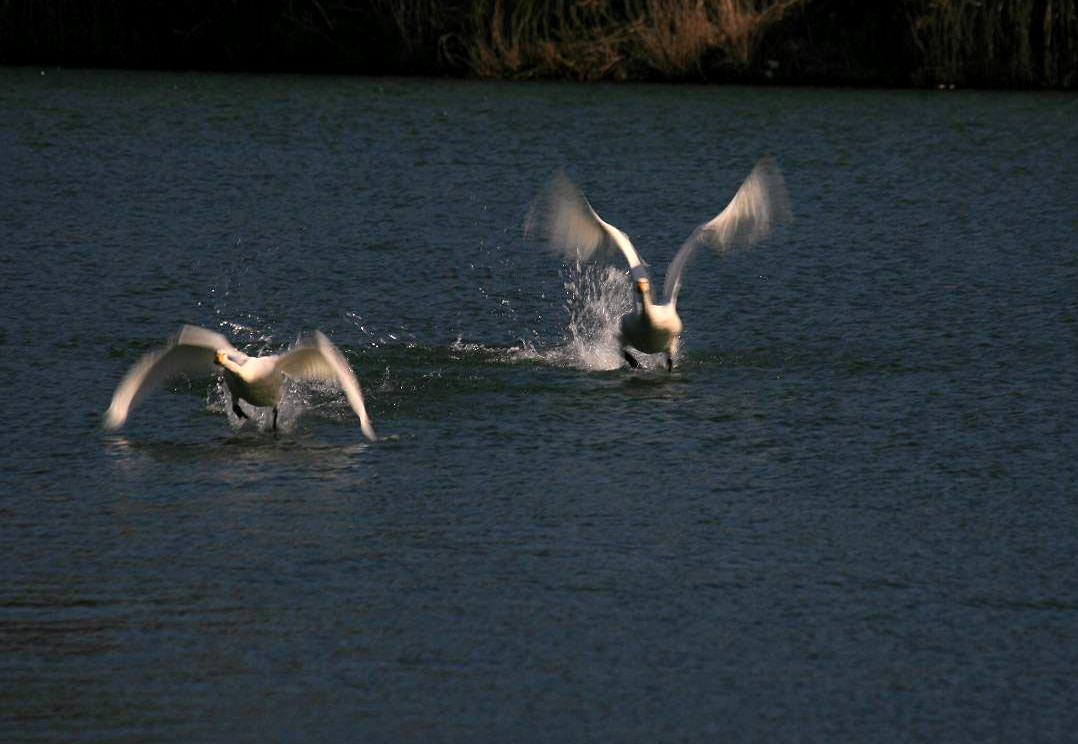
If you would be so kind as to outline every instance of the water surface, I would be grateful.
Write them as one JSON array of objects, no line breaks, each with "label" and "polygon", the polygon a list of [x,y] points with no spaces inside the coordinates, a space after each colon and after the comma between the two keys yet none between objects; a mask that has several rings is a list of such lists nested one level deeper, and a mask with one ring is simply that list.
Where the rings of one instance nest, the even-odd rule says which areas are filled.
[{"label": "water surface", "polygon": [[[12,742],[124,741],[1061,741],[1077,728],[1078,674],[1078,402],[1078,100],[1058,94],[483,83],[456,81],[0,69],[0,281],[0,367],[8,425],[0,436],[0,739]],[[677,371],[620,367],[609,329],[630,295],[617,266],[568,267],[520,234],[529,202],[555,168],[565,168],[605,218],[631,235],[658,278],[691,228],[718,213],[757,159],[770,154],[784,169],[797,221],[755,250],[723,259],[700,254],[687,271],[679,306],[687,328]],[[341,347],[362,382],[381,442],[366,444],[342,397],[323,387],[291,386],[278,435],[231,420],[219,381],[179,380],[148,398],[119,433],[103,433],[100,419],[122,374],[186,322],[218,329],[250,353],[281,350],[318,328]]]}]

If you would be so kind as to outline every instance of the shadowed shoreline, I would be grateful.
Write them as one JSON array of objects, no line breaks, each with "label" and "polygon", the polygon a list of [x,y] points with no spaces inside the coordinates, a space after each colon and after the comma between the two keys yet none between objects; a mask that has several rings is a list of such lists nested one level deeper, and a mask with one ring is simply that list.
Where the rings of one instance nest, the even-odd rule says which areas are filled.
[{"label": "shadowed shoreline", "polygon": [[542,79],[893,86],[1073,89],[1078,83],[1078,0],[1002,0],[988,4],[957,0],[888,0],[880,4],[841,0],[274,0],[108,2],[104,0],[11,0],[0,5],[0,65],[22,65],[447,76],[498,79]]}]

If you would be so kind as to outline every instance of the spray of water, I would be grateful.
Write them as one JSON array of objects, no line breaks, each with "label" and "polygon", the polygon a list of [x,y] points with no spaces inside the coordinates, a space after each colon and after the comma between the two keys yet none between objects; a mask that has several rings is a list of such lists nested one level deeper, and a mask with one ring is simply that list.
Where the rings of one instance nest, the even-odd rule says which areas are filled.
[{"label": "spray of water", "polygon": [[552,351],[553,360],[590,370],[608,370],[618,368],[624,364],[618,339],[621,318],[631,310],[633,302],[630,287],[623,270],[607,265],[589,263],[570,266],[564,285],[566,292],[566,306],[569,316],[565,339],[561,347]]},{"label": "spray of water", "polygon": [[[508,360],[534,360],[557,366],[565,366],[598,371],[616,369],[624,364],[618,340],[621,317],[632,308],[631,290],[623,270],[611,266],[592,263],[567,266],[564,285],[566,294],[565,307],[569,318],[563,339],[553,348],[521,341],[523,345],[502,351]],[[470,349],[458,339],[454,349],[461,351],[492,351],[483,347]]]}]

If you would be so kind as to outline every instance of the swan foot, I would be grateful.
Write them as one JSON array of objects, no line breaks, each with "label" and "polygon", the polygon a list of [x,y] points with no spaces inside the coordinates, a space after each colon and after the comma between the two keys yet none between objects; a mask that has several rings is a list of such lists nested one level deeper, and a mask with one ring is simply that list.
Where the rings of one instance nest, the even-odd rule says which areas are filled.
[{"label": "swan foot", "polygon": [[631,368],[639,368],[640,364],[625,348],[622,351],[623,356],[626,360]]}]

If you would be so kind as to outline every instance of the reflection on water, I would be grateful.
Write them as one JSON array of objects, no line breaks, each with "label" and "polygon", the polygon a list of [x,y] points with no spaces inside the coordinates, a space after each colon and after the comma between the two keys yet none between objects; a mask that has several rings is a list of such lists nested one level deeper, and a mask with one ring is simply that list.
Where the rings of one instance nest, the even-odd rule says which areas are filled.
[{"label": "reflection on water", "polygon": [[223,437],[207,442],[177,442],[130,439],[122,435],[112,434],[103,437],[107,452],[119,461],[129,460],[144,456],[163,461],[214,460],[229,462],[236,460],[278,458],[282,455],[316,459],[321,456],[330,455],[353,457],[367,449],[368,442],[362,441],[349,445],[336,445],[276,436],[272,432],[248,431],[242,435]]},{"label": "reflection on water", "polygon": [[117,436],[105,437],[106,452],[112,457],[111,465],[130,477],[151,477],[165,468],[183,468],[191,470],[191,478],[200,481],[208,479],[215,489],[233,483],[251,487],[263,483],[271,485],[284,473],[291,477],[300,476],[318,481],[341,480],[341,485],[355,485],[356,481],[347,482],[343,479],[364,479],[364,456],[370,443],[358,441],[344,444],[332,444],[312,439],[309,434],[296,438],[287,433],[276,436],[268,432],[250,431],[200,442],[134,440]]}]

